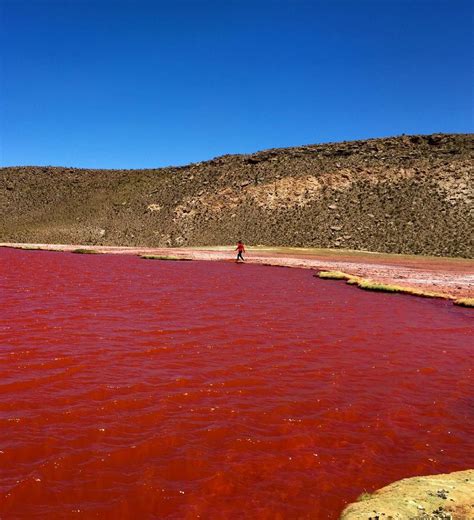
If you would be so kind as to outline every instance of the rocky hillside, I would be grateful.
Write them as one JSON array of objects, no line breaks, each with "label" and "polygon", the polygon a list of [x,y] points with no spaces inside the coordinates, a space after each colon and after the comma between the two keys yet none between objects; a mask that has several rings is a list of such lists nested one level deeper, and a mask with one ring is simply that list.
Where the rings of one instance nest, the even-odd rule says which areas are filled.
[{"label": "rocky hillside", "polygon": [[473,253],[472,236],[473,134],[411,136],[267,150],[250,155],[228,155],[183,167],[148,170],[92,170],[56,167],[10,167],[0,169],[0,242],[20,242],[153,246],[188,246],[230,244],[241,238],[249,244],[361,249],[374,251],[471,257]]}]

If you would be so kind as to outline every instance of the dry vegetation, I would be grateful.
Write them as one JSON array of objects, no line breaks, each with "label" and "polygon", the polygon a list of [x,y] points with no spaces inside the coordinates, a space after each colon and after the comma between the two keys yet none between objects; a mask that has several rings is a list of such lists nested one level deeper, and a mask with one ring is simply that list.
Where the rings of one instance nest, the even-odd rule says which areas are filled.
[{"label": "dry vegetation", "polygon": [[458,305],[466,307],[474,307],[474,298],[462,298],[454,301],[455,304]]},{"label": "dry vegetation", "polygon": [[241,238],[253,245],[335,248],[400,253],[472,257],[472,193],[473,135],[408,136],[270,150],[248,155],[229,155],[184,167],[149,170],[91,170],[51,167],[10,167],[0,169],[0,242],[63,243],[163,247],[214,245],[232,243]]},{"label": "dry vegetation", "polygon": [[71,251],[72,253],[79,254],[99,254],[99,252],[95,250],[91,249],[87,249],[79,248]]},{"label": "dry vegetation", "polygon": [[177,257],[176,256],[160,255],[140,255],[141,258],[149,260],[157,260],[178,261],[186,261],[190,259]]},{"label": "dry vegetation", "polygon": [[[356,285],[360,288],[366,290],[386,292],[407,294],[424,297],[444,298],[448,297],[445,294],[437,293],[416,288],[382,283],[368,279],[338,271],[322,271],[317,274],[318,278],[327,279],[346,280],[347,284]],[[466,304],[458,302],[469,302],[470,299],[455,300],[455,304],[464,305]]]}]

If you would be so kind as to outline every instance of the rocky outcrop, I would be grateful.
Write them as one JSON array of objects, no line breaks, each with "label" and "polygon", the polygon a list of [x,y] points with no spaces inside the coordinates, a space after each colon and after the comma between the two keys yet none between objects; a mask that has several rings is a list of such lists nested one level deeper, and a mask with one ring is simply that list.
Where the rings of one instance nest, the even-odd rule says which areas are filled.
[{"label": "rocky outcrop", "polygon": [[341,515],[341,520],[474,520],[474,470],[467,470],[453,473],[403,479],[387,486],[371,494],[364,493],[358,501],[348,506]]},{"label": "rocky outcrop", "polygon": [[231,243],[242,237],[248,244],[355,249],[388,252],[473,257],[472,237],[473,135],[408,136],[270,150],[248,155],[229,155],[184,167],[149,170],[92,170],[50,167],[20,167],[0,169],[0,242],[78,243],[96,245],[120,245],[157,247],[214,245]]}]

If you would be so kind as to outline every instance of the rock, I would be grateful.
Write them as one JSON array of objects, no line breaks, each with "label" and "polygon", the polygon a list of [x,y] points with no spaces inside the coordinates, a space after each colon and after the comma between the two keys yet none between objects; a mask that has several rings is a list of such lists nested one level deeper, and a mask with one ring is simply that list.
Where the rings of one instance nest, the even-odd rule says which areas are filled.
[{"label": "rock", "polygon": [[337,209],[337,205],[336,204],[332,204],[327,207],[332,210],[336,210]]},{"label": "rock", "polygon": [[158,204],[150,204],[147,206],[147,210],[151,212],[161,211],[161,206]]},{"label": "rock", "polygon": [[331,226],[330,229],[334,231],[339,231],[343,229],[343,226]]}]

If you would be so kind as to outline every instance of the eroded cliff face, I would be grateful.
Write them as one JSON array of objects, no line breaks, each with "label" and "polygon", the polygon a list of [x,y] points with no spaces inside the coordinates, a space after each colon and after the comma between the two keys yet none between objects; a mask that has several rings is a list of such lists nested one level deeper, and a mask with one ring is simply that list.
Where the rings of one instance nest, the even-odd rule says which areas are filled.
[{"label": "eroded cliff face", "polygon": [[249,155],[230,155],[183,167],[151,170],[91,170],[51,167],[21,167],[0,169],[0,241],[151,246],[194,246],[228,244],[242,238],[249,244],[360,249],[385,252],[471,257],[473,253],[472,233],[473,157],[474,135],[441,135],[411,136],[269,150]]}]

